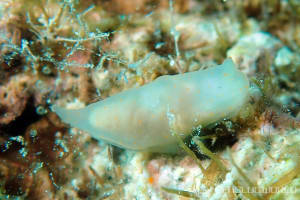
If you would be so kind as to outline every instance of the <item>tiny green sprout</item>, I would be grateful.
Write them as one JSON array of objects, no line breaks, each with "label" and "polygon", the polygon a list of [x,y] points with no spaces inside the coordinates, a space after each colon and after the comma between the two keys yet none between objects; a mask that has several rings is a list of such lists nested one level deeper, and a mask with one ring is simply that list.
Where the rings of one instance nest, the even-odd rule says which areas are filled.
[{"label": "tiny green sprout", "polygon": [[43,162],[39,162],[35,163],[32,163],[32,166],[31,167],[33,168],[32,172],[34,173],[32,174],[37,174],[40,170],[41,169],[43,168],[44,164]]},{"label": "tiny green sprout", "polygon": [[47,112],[47,109],[46,109],[42,106],[41,105],[36,108],[36,113],[40,115],[44,115],[47,114],[48,110]]},{"label": "tiny green sprout", "polygon": [[33,142],[35,142],[37,138],[37,135],[38,133],[36,129],[31,129],[30,132],[30,136]]},{"label": "tiny green sprout", "polygon": [[35,129],[31,129],[30,132],[30,137],[34,138],[35,137],[37,136],[37,131]]},{"label": "tiny green sprout", "polygon": [[185,197],[196,199],[200,199],[200,197],[195,193],[187,191],[176,189],[164,187],[162,187],[160,188],[166,192],[178,195]]},{"label": "tiny green sprout", "polygon": [[227,168],[224,165],[221,161],[221,160],[217,155],[213,153],[203,144],[198,136],[194,136],[196,137],[193,137],[193,140],[197,145],[200,151],[204,153],[204,154],[208,156],[215,162],[216,162],[217,165],[220,169],[221,170],[226,173],[227,172],[228,172]]},{"label": "tiny green sprout", "polygon": [[173,135],[177,138],[179,146],[196,162],[200,169],[201,169],[202,173],[205,173],[205,170],[200,161],[197,157],[195,153],[190,149],[189,148],[184,142],[182,138],[176,133],[173,133]]},{"label": "tiny green sprout", "polygon": [[42,73],[46,75],[52,74],[50,73],[52,72],[51,69],[49,67],[49,66],[46,65],[42,67]]},{"label": "tiny green sprout", "polygon": [[[247,183],[248,187],[253,188],[259,188],[257,184],[252,182],[249,178],[243,171],[236,163],[233,158],[231,152],[229,148],[227,148],[227,153],[229,157],[229,159],[231,163],[235,168],[243,180]],[[244,195],[251,200],[262,200],[262,198],[261,197],[257,195],[255,196],[250,193],[243,193],[243,195]],[[238,180],[237,180],[232,183],[239,189],[245,191],[241,185]]]}]

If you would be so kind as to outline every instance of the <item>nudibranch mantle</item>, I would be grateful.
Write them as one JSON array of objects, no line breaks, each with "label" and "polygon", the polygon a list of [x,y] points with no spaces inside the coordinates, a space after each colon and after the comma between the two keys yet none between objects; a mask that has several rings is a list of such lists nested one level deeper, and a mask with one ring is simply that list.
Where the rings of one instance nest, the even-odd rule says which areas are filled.
[{"label": "nudibranch mantle", "polygon": [[226,59],[223,64],[203,70],[175,75],[168,75],[162,76],[150,83],[140,87],[130,89],[95,103],[89,105],[82,109],[72,110],[65,109],[57,106],[53,106],[53,110],[57,113],[64,122],[88,132],[93,137],[107,142],[120,147],[135,150],[141,150],[157,152],[173,152],[177,150],[177,143],[178,139],[171,133],[175,133],[183,137],[187,136],[192,133],[192,129],[200,125],[204,126],[222,119],[233,117],[238,113],[248,99],[249,83],[248,79],[242,72],[238,71],[231,59]]}]

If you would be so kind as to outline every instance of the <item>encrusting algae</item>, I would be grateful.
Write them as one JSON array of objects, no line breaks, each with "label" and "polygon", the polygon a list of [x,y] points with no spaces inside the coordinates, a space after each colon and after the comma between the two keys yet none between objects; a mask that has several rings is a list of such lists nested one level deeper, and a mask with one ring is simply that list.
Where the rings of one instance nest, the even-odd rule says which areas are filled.
[{"label": "encrusting algae", "polygon": [[[195,0],[133,0],[129,1],[115,0],[108,1],[50,0],[2,0],[0,7],[0,199],[147,199],[152,200],[171,199],[299,199],[299,136],[300,130],[299,43],[299,1],[270,0],[266,1],[256,0],[199,1]],[[77,124],[64,118],[66,113],[71,113],[69,119],[82,115]],[[102,108],[107,105],[107,112]]]}]

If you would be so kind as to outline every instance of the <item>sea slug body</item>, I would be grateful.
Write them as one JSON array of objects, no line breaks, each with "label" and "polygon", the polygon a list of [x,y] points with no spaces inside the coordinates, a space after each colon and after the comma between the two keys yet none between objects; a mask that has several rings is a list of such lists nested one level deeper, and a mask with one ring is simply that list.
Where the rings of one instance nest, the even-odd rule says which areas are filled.
[{"label": "sea slug body", "polygon": [[246,102],[248,98],[249,82],[245,75],[241,72],[237,70],[231,59],[226,59],[223,64],[203,70],[176,75],[170,75],[162,76],[150,83],[140,87],[130,89],[95,103],[91,104],[84,108],[76,110],[69,110],[57,106],[53,106],[53,110],[57,113],[64,122],[88,132],[94,138],[103,140],[117,146],[129,149],[162,152],[174,152],[177,148],[177,138],[172,135],[172,131],[184,137],[190,134],[193,128],[200,125],[204,126],[222,119],[235,116]]}]

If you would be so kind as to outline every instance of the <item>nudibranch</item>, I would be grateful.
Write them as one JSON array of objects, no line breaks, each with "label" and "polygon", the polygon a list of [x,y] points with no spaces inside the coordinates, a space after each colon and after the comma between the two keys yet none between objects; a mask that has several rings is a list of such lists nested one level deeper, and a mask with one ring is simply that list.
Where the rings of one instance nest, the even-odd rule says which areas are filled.
[{"label": "nudibranch", "polygon": [[168,75],[162,76],[150,83],[140,87],[130,89],[95,103],[89,105],[82,109],[72,110],[65,109],[54,105],[53,109],[63,121],[73,126],[88,132],[92,137],[126,149],[151,151],[154,152],[173,152],[177,150],[177,146],[178,138],[174,137],[173,132],[184,138],[190,134],[195,127],[208,125],[224,118],[234,117],[240,111],[247,100],[249,95],[249,82],[246,76],[236,68],[231,59],[226,59],[223,64],[203,70],[175,75]]}]

